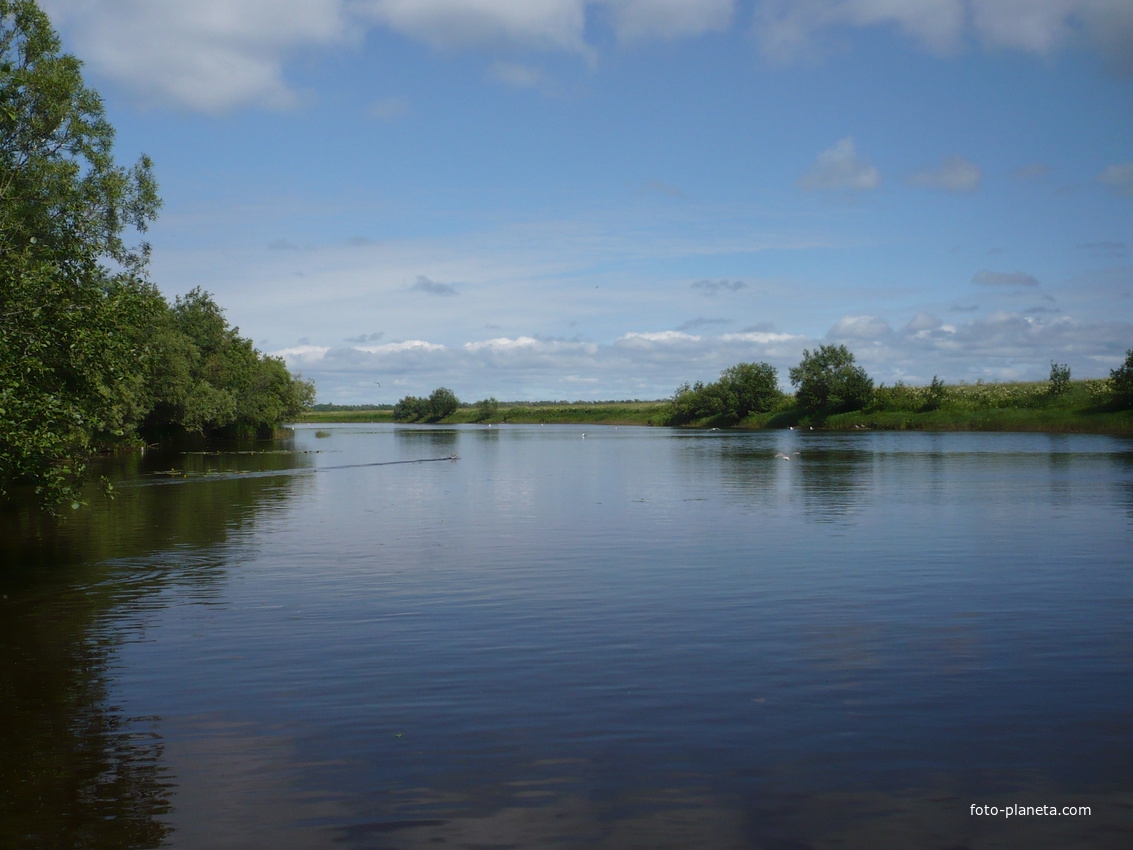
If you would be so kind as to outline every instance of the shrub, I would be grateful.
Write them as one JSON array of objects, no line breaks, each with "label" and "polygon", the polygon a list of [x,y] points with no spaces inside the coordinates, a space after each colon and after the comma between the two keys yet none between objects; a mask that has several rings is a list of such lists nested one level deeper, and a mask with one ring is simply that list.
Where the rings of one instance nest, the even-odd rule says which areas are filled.
[{"label": "shrub", "polygon": [[1111,370],[1109,382],[1116,402],[1122,406],[1133,405],[1133,349],[1126,351],[1126,359],[1123,365],[1117,369]]},{"label": "shrub", "polygon": [[493,396],[479,401],[475,403],[476,413],[476,421],[483,421],[496,418],[499,411],[499,402]]},{"label": "shrub", "polygon": [[1068,364],[1059,364],[1052,361],[1051,366],[1048,391],[1051,396],[1059,396],[1064,394],[1070,389],[1071,374],[1071,370]]}]

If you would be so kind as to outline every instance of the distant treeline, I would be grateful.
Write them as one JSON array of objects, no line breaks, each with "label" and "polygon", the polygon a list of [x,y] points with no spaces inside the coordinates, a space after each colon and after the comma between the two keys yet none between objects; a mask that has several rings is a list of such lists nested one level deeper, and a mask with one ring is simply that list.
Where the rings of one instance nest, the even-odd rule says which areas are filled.
[{"label": "distant treeline", "polygon": [[768,363],[740,363],[724,370],[717,381],[681,384],[670,399],[654,401],[499,401],[491,397],[469,404],[459,402],[451,390],[439,387],[429,398],[406,396],[393,406],[316,406],[322,422],[329,412],[388,411],[393,421],[462,423],[521,422],[573,422],[715,426],[780,427],[801,424],[832,427],[1066,430],[1130,430],[1128,410],[1133,407],[1133,350],[1128,351],[1126,362],[1105,379],[1073,381],[1069,366],[1052,362],[1049,378],[1046,382],[946,384],[936,377],[926,386],[876,384],[845,345],[826,345],[804,352],[801,362],[787,372],[795,393],[781,391],[776,369]]},{"label": "distant treeline", "polygon": [[802,361],[787,374],[796,391],[792,396],[779,390],[775,369],[767,363],[742,363],[725,370],[715,383],[681,384],[672,398],[669,424],[709,423],[729,426],[743,421],[750,425],[833,424],[853,422],[856,427],[909,427],[913,421],[908,415],[919,415],[921,427],[979,427],[989,421],[968,415],[993,410],[1016,410],[1010,420],[1021,427],[1044,422],[1062,427],[1071,411],[1081,414],[1115,413],[1133,408],[1133,349],[1128,351],[1123,365],[1112,371],[1109,378],[1072,382],[1070,366],[1053,362],[1047,382],[947,385],[935,376],[927,386],[911,386],[901,383],[877,386],[844,345],[824,345],[813,351],[805,350]]},{"label": "distant treeline", "polygon": [[378,410],[392,410],[395,406],[391,404],[357,404],[351,405],[345,404],[323,403],[316,403],[310,406],[310,410],[317,412],[344,412]]}]

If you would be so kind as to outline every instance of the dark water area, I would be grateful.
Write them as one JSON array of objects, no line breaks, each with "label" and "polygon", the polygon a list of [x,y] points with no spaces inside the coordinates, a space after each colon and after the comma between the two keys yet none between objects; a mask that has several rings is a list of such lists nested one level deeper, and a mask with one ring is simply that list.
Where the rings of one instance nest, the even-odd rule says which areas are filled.
[{"label": "dark water area", "polygon": [[[20,510],[0,515],[0,848],[556,848],[1133,847],[1133,440],[1094,435],[770,432],[740,433],[576,426],[432,427],[303,425],[282,441],[112,459],[106,467],[119,495],[56,523]],[[1058,814],[1010,814],[1009,806],[1054,807]]]}]

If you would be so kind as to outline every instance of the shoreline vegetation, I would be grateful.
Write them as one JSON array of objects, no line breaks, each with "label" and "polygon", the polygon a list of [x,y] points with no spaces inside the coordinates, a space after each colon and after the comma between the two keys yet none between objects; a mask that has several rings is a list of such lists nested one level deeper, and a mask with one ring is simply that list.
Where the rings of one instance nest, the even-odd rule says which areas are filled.
[{"label": "shoreline vegetation", "polygon": [[1072,381],[1070,366],[1052,361],[1048,382],[946,384],[935,376],[928,386],[876,385],[845,345],[822,345],[813,351],[804,349],[800,364],[787,370],[794,394],[780,390],[776,368],[768,363],[740,363],[724,369],[714,383],[682,383],[670,399],[592,402],[500,402],[494,397],[463,405],[452,390],[441,386],[428,397],[405,396],[394,405],[373,406],[317,404],[295,420],[304,423],[357,422],[418,422],[438,424],[545,424],[640,425],[748,430],[798,427],[843,430],[1024,431],[1133,434],[1133,349],[1127,350],[1125,363],[1104,379]]},{"label": "shoreline vegetation", "polygon": [[[668,426],[746,430],[804,427],[832,430],[1019,431],[1061,433],[1104,433],[1133,437],[1133,410],[1114,403],[1109,379],[1071,381],[1059,394],[1051,394],[1049,382],[978,383],[916,387],[901,385],[876,387],[872,400],[862,409],[829,414],[809,414],[800,409],[793,396],[784,394],[777,407],[738,418],[723,413],[677,421],[674,399],[651,400],[499,402],[487,417],[483,403],[463,404],[447,417],[425,420],[437,424],[563,424]],[[317,404],[294,419],[298,423],[395,423],[395,405],[349,405]]]},{"label": "shoreline vegetation", "polygon": [[47,16],[33,0],[0,0],[0,504],[31,502],[52,513],[68,503],[74,510],[82,506],[88,461],[94,456],[190,435],[235,436],[269,432],[307,407],[314,398],[314,386],[291,373],[281,358],[265,355],[228,323],[222,308],[200,287],[170,303],[149,277],[150,246],[141,239],[162,206],[151,160],[143,154],[130,168],[115,164],[114,135],[98,93],[85,85],[79,60],[64,52]]}]

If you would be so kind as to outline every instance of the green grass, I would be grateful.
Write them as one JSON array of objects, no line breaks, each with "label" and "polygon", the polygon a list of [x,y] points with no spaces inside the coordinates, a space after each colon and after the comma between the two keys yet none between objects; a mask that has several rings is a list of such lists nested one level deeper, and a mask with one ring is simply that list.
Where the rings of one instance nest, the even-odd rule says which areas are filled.
[{"label": "green grass", "polygon": [[[668,403],[662,401],[634,402],[515,403],[501,402],[495,416],[482,420],[480,412],[474,405],[463,406],[453,415],[442,420],[440,424],[503,424],[597,424],[620,425],[661,425],[667,422]],[[323,423],[394,422],[391,409],[307,411],[297,421],[304,423]]]},{"label": "green grass", "polygon": [[[1133,435],[1133,410],[1113,406],[1106,381],[1074,381],[1063,395],[1050,395],[1048,382],[949,385],[934,399],[926,387],[878,387],[872,405],[862,410],[825,416],[805,416],[796,408],[790,395],[779,409],[749,416],[738,423],[718,416],[688,423],[686,427],[756,429],[802,426],[841,430],[869,429],[874,430],[1009,431],[1108,433]],[[669,425],[670,405],[664,401],[550,403],[502,402],[491,420],[481,420],[479,410],[472,405],[462,407],[440,424],[539,424]],[[304,423],[394,422],[389,406],[382,408],[308,411],[297,420]]]}]

